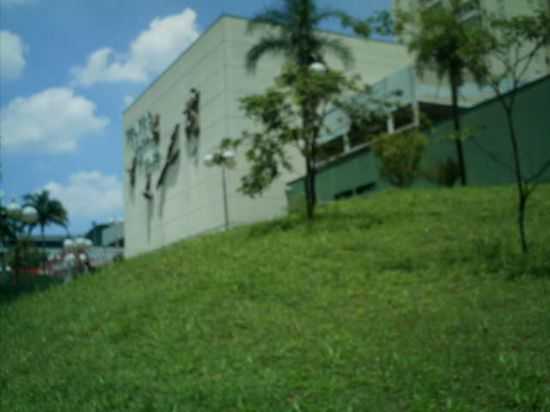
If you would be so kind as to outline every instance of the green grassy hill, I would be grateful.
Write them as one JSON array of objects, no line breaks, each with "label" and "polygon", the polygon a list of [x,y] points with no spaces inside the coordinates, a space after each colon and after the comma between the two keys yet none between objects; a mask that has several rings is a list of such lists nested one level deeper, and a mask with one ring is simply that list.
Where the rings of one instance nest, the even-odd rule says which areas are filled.
[{"label": "green grassy hill", "polygon": [[333,204],[320,210],[319,220],[312,228],[296,216],[191,240],[116,265],[93,276],[0,304],[0,411],[251,411],[372,411],[376,412],[399,411],[550,411],[550,186],[535,192],[529,211],[528,229],[533,251],[528,261],[518,254],[513,188],[389,191],[372,197]]}]

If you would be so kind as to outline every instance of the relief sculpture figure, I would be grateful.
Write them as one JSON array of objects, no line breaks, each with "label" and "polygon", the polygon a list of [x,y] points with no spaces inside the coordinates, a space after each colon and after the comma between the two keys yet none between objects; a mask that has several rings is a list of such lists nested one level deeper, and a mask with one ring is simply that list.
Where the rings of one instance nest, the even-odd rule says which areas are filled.
[{"label": "relief sculpture figure", "polygon": [[185,130],[187,141],[188,153],[193,156],[197,154],[198,148],[198,144],[200,133],[200,93],[194,88],[190,89],[191,96],[187,102],[183,113],[185,117]]},{"label": "relief sculpture figure", "polygon": [[160,114],[156,113],[158,114],[153,115],[150,113],[148,113],[149,121],[153,142],[158,145],[160,142]]}]

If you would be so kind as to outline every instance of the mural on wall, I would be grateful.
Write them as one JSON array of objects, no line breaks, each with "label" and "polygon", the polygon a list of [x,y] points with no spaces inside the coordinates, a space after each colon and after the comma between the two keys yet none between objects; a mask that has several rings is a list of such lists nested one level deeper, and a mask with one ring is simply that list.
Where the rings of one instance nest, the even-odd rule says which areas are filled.
[{"label": "mural on wall", "polygon": [[134,155],[131,166],[129,169],[127,169],[129,176],[131,189],[135,187],[135,183],[137,166],[137,157]]},{"label": "mural on wall", "polygon": [[185,130],[188,155],[194,157],[197,155],[199,146],[200,130],[200,93],[194,87],[190,91],[191,96],[187,101],[183,113],[185,117]]},{"label": "mural on wall", "polygon": [[150,125],[153,142],[158,145],[160,142],[160,114],[151,115],[151,113],[147,113],[148,119]]},{"label": "mural on wall", "polygon": [[134,154],[131,167],[128,171],[130,178],[131,187],[134,187],[135,183],[137,170],[141,170],[146,175],[146,183],[143,195],[147,200],[152,200],[151,183],[152,175],[160,166],[160,153],[159,149],[160,139],[160,114],[153,115],[148,113],[139,119],[137,127],[131,127],[126,132],[127,145],[133,150]]},{"label": "mural on wall", "polygon": [[167,173],[170,167],[178,160],[179,156],[179,148],[177,148],[177,144],[179,139],[179,129],[180,125],[176,123],[176,125],[170,139],[170,143],[168,149],[162,169],[156,185],[157,189],[161,187],[164,183]]}]

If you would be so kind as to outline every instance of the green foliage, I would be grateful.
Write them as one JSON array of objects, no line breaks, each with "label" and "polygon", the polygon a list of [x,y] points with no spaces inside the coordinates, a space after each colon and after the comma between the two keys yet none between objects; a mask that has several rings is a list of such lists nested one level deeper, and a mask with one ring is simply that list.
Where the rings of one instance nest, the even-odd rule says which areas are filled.
[{"label": "green foliage", "polygon": [[471,43],[464,47],[470,70],[481,86],[489,86],[497,97],[505,114],[508,137],[511,143],[513,163],[512,171],[515,176],[518,195],[517,208],[517,221],[521,248],[524,254],[528,253],[528,245],[525,220],[528,200],[540,183],[540,179],[550,168],[550,158],[534,173],[530,176],[525,173],[520,156],[522,141],[527,136],[520,136],[516,127],[514,115],[515,111],[516,96],[519,89],[526,81],[533,80],[530,71],[536,58],[544,54],[544,47],[550,45],[550,11],[541,8],[528,15],[521,15],[506,19],[488,15],[483,16],[489,29],[478,30]]},{"label": "green foliage", "polygon": [[460,169],[458,164],[455,160],[451,158],[447,158],[447,159],[436,164],[433,170],[429,171],[425,173],[425,177],[429,180],[439,185],[448,187],[452,187],[459,180],[460,176]]},{"label": "green foliage", "polygon": [[[485,26],[481,24],[465,24],[462,14],[465,8],[472,4],[471,0],[451,0],[447,5],[438,4],[433,7],[416,8],[412,11],[398,11],[395,26],[396,33],[406,44],[409,50],[415,57],[415,67],[421,75],[426,71],[435,72],[440,79],[446,79],[449,83],[455,131],[459,135],[461,124],[458,101],[460,88],[463,84],[467,73],[475,73],[472,69],[471,61],[476,60],[470,51],[476,46],[475,41],[487,31]],[[462,184],[466,186],[467,180],[466,165],[462,141],[457,139],[455,142]]]},{"label": "green foliage", "polygon": [[386,10],[375,12],[372,16],[365,19],[359,19],[354,16],[344,15],[341,16],[341,23],[344,27],[351,28],[356,35],[368,39],[372,33],[375,33],[384,36],[388,36],[395,33],[395,24],[390,12]]},{"label": "green foliage", "polygon": [[5,305],[14,301],[23,296],[41,292],[49,288],[49,287],[61,285],[63,281],[61,278],[57,278],[46,276],[35,276],[28,273],[19,273],[15,286],[12,279],[7,275],[2,278],[0,273],[0,305]]},{"label": "green foliage", "polygon": [[7,257],[8,264],[15,268],[15,267],[26,268],[38,268],[45,258],[45,254],[35,247],[29,239],[22,237],[17,240],[14,247],[8,252]]},{"label": "green foliage", "polygon": [[0,238],[3,241],[9,240],[11,241],[15,241],[17,234],[17,230],[18,228],[14,221],[8,217],[7,212],[4,206],[0,205]]},{"label": "green foliage", "polygon": [[459,411],[464,412],[549,411],[550,342],[550,248],[550,187],[544,185],[534,194],[529,220],[536,248],[528,265],[515,250],[514,229],[502,223],[516,219],[509,204],[516,196],[511,187],[390,191],[369,198],[338,202],[319,209],[317,225],[310,225],[297,215],[189,240],[121,263],[67,285],[49,289],[0,306],[0,410],[24,412],[175,411],[255,411]]},{"label": "green foliage", "polygon": [[484,13],[483,18],[486,23],[485,29],[479,29],[471,34],[471,41],[463,45],[462,52],[468,62],[468,67],[480,85],[493,87],[500,99],[513,100],[513,96],[505,96],[506,92],[519,88],[528,78],[528,72],[539,53],[544,53],[544,47],[550,45],[550,12],[543,9],[534,9],[532,14],[526,15],[520,15],[505,19]]},{"label": "green foliage", "polygon": [[428,141],[427,137],[421,132],[417,130],[410,130],[394,134],[385,134],[377,137],[372,141],[371,146],[375,154],[381,161],[381,175],[388,180],[391,184],[402,188],[410,186],[419,175],[419,168],[421,159]]},{"label": "green foliage", "polygon": [[331,105],[335,105],[344,94],[357,91],[356,80],[345,77],[341,72],[328,69],[322,73],[317,73],[290,64],[285,66],[282,73],[275,81],[275,85],[267,90],[264,94],[247,96],[241,99],[241,108],[247,117],[253,121],[257,127],[256,132],[245,131],[240,138],[223,141],[222,147],[244,148],[250,167],[249,171],[242,179],[240,190],[245,194],[253,197],[262,193],[280,174],[282,170],[291,170],[291,164],[288,158],[289,149],[298,150],[307,162],[315,158],[316,142],[321,133],[328,131],[324,121]]},{"label": "green foliage", "polygon": [[31,226],[30,230],[37,226],[39,226],[43,232],[44,228],[52,224],[66,228],[68,221],[68,214],[62,203],[58,199],[51,199],[49,191],[45,190],[40,192],[31,194],[27,194],[24,198],[25,204],[32,206],[36,209],[38,216],[37,222]]},{"label": "green foliage", "polygon": [[479,33],[486,33],[482,25],[475,25],[465,24],[460,16],[464,7],[471,0],[451,0],[448,6],[440,6],[415,9],[411,12],[401,10],[396,14],[395,33],[404,40],[409,50],[414,54],[416,62],[416,68],[422,73],[427,70],[436,72],[440,78],[446,77],[457,87],[462,85],[465,73],[468,69],[468,60],[472,55],[465,53],[472,45]]}]

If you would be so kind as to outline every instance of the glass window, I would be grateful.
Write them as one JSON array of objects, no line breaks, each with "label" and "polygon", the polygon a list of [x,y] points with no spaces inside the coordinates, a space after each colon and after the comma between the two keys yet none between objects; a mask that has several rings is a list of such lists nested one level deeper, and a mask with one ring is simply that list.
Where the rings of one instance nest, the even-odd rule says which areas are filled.
[{"label": "glass window", "polygon": [[413,126],[415,122],[415,118],[414,109],[412,105],[408,105],[398,109],[392,114],[394,122],[394,130],[399,130],[405,127],[409,126]]},{"label": "glass window", "polygon": [[317,151],[316,161],[321,162],[337,157],[344,153],[345,146],[343,136],[338,137],[318,146]]}]

